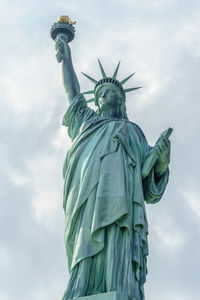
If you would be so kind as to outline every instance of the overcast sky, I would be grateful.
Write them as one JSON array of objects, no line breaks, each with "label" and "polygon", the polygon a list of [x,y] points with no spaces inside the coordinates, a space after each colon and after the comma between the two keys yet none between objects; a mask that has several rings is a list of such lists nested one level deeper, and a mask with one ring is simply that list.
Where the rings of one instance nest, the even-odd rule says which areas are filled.
[{"label": "overcast sky", "polygon": [[172,145],[170,181],[164,196],[159,204],[147,206],[150,231],[149,237],[150,253],[148,260],[149,271],[145,288],[147,300],[186,300],[199,299],[200,295],[200,139],[200,93],[199,89],[200,57],[200,0],[64,0],[13,0],[6,1],[0,0],[0,57],[1,135],[0,156],[1,164],[0,241],[0,300],[53,300],[60,299],[66,286],[68,276],[63,237],[64,227],[64,214],[62,208],[62,166],[70,141],[65,128],[61,126],[63,116],[67,107],[66,96],[62,85],[61,68],[55,58],[54,44],[49,34],[50,28],[60,15],[68,15],[77,22],[75,39],[71,44],[74,65],[83,91],[93,88],[91,83],[81,75],[81,70],[100,80],[97,58],[100,58],[108,75],[112,75],[116,65],[121,60],[118,78],[122,79],[135,71],[135,75],[125,86],[131,87],[140,85],[144,88],[131,93],[127,96],[127,111],[130,120],[138,124],[143,130],[150,144],[154,144],[159,134],[170,126],[175,129],[171,137]]}]

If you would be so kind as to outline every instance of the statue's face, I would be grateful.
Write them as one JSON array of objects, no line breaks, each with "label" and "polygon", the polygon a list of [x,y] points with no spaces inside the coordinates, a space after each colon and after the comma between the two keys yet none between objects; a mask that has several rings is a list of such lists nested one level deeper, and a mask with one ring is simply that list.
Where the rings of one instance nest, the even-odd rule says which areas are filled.
[{"label": "statue's face", "polygon": [[101,87],[100,87],[97,93],[98,102],[99,108],[102,110],[100,111],[104,111],[113,107],[116,107],[116,104],[117,106],[120,101],[121,103],[120,99],[119,94],[115,88],[114,88],[109,84],[105,84]]}]

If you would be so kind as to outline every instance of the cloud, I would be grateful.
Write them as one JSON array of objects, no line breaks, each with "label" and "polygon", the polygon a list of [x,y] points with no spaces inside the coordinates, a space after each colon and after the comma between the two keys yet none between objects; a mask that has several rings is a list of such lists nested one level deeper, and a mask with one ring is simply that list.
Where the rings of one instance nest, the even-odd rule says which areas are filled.
[{"label": "cloud", "polygon": [[199,194],[195,194],[193,191],[187,192],[189,191],[185,191],[184,193],[183,191],[183,196],[186,200],[189,207],[196,217],[200,218],[200,198]]},{"label": "cloud", "polygon": [[[61,82],[61,66],[56,63],[54,46],[49,34],[50,27],[60,14],[68,14],[77,21],[75,40],[70,44],[75,68],[83,91],[90,89],[91,85],[79,72],[85,72],[96,78],[101,78],[97,58],[100,58],[108,75],[113,74],[116,65],[120,59],[119,79],[123,79],[131,73],[136,71],[135,76],[127,83],[127,87],[140,85],[144,88],[128,95],[127,110],[130,119],[141,126],[151,145],[154,143],[161,132],[170,126],[174,128],[172,136],[172,150],[169,185],[161,202],[153,206],[147,206],[150,233],[149,237],[150,251],[148,262],[149,273],[146,286],[146,293],[149,300],[165,299],[176,300],[198,299],[199,265],[200,261],[199,216],[199,184],[200,172],[198,167],[199,155],[199,87],[200,46],[198,38],[200,9],[198,1],[139,1],[88,1],[60,1],[39,2],[33,1],[2,2],[1,19],[1,83],[0,95],[1,99],[1,142],[0,153],[1,169],[0,236],[0,261],[1,265],[0,284],[0,299],[5,300],[15,299],[49,300],[61,297],[66,285],[67,271],[63,237],[64,227],[64,217],[62,209],[62,164],[67,150],[71,143],[66,129],[60,125],[67,106],[66,96]],[[10,14],[13,20],[8,21]]]}]

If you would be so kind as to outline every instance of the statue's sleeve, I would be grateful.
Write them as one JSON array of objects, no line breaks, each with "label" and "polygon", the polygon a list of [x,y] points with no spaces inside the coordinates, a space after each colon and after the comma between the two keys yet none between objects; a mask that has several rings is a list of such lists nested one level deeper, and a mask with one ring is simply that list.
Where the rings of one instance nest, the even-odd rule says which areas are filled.
[{"label": "statue's sleeve", "polygon": [[161,198],[164,192],[168,182],[169,176],[169,169],[167,168],[165,172],[160,178],[156,178],[155,173],[155,165],[150,171],[150,172],[147,177],[143,180],[143,184],[144,198],[145,202],[148,203],[153,204],[159,201]]},{"label": "statue's sleeve", "polygon": [[[167,168],[164,174],[159,178],[156,177],[155,172],[155,160],[154,164],[150,163],[149,170],[150,170],[148,174],[144,179],[143,177],[143,187],[144,199],[146,203],[150,203],[153,204],[159,201],[161,198],[164,192],[168,182],[169,176],[169,168]],[[148,143],[142,131],[140,133],[142,156],[143,164],[144,162],[148,156],[149,152],[151,152],[152,148]]]},{"label": "statue's sleeve", "polygon": [[74,99],[70,106],[68,107],[67,111],[64,116],[63,120],[62,125],[68,127],[68,133],[70,137],[71,137],[73,141],[83,128],[86,123],[92,118],[93,118],[97,115],[96,114],[93,110],[88,107],[85,99],[83,95],[79,93]]}]

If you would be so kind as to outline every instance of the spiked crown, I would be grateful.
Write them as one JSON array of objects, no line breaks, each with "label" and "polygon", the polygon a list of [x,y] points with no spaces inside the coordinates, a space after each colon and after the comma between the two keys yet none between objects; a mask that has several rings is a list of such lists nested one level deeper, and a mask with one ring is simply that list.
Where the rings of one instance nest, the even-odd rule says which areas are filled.
[{"label": "spiked crown", "polygon": [[118,72],[119,67],[120,65],[120,61],[118,64],[112,77],[107,77],[102,65],[99,59],[98,58],[99,65],[103,78],[98,81],[86,74],[82,72],[82,74],[95,84],[95,85],[94,89],[83,93],[84,94],[94,94],[94,98],[88,100],[87,102],[95,102],[95,94],[98,88],[102,85],[106,83],[112,84],[113,85],[118,89],[124,100],[125,102],[126,98],[126,93],[130,92],[137,89],[141,88],[142,87],[137,87],[124,89],[123,86],[123,84],[129,80],[135,73],[133,73],[121,81],[120,81],[116,79]]}]

